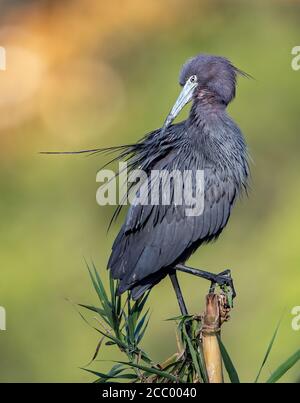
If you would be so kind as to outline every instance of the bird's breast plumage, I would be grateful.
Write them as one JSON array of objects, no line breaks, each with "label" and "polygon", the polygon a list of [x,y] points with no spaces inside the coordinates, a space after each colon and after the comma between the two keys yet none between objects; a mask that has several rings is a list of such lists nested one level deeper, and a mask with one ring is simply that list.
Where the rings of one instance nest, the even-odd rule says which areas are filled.
[{"label": "bird's breast plumage", "polygon": [[[173,126],[160,138],[160,131],[153,132],[139,144],[137,151],[133,157],[132,167],[138,167],[144,169],[149,175],[153,170],[180,171],[190,170],[194,173],[202,170],[204,174],[204,206],[202,214],[197,216],[188,216],[186,212],[186,204],[177,205],[173,202],[169,205],[130,205],[126,219],[113,245],[112,252],[108,265],[111,269],[114,277],[120,279],[120,292],[129,289],[141,290],[148,285],[147,281],[151,283],[158,278],[165,275],[167,268],[179,262],[183,262],[203,243],[208,242],[218,237],[228,221],[232,207],[237,195],[246,184],[248,174],[247,153],[244,141],[241,132],[229,118],[218,125],[215,121],[197,127],[187,128],[184,122]],[[151,151],[149,158],[145,160],[144,153]],[[161,186],[161,192],[165,193],[165,189]],[[175,193],[173,185],[171,192]]]}]

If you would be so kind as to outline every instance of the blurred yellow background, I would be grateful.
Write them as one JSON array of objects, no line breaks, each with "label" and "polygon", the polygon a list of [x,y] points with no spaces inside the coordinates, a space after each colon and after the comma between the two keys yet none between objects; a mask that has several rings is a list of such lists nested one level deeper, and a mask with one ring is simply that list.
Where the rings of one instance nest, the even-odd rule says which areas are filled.
[{"label": "blurred yellow background", "polygon": [[[74,150],[135,142],[146,133],[160,126],[179,92],[178,75],[182,63],[189,57],[202,52],[226,56],[237,66],[254,76],[255,80],[240,79],[236,99],[230,107],[230,113],[243,130],[253,158],[251,196],[239,203],[227,228],[217,243],[199,250],[190,261],[190,265],[216,272],[226,268],[232,269],[238,294],[231,322],[224,328],[223,337],[243,381],[253,381],[282,310],[286,312],[277,341],[264,374],[266,376],[299,347],[300,333],[291,329],[291,309],[300,303],[300,253],[299,230],[300,215],[299,160],[300,133],[299,128],[300,73],[291,68],[291,49],[300,43],[300,1],[125,0],[99,1],[95,0],[33,1],[1,0],[0,45],[6,48],[7,70],[0,72],[0,120],[1,232],[0,305],[7,310],[7,331],[0,332],[0,381],[38,382],[43,381],[89,381],[93,378],[78,368],[90,360],[97,343],[97,334],[87,327],[66,298],[83,303],[98,303],[82,258],[93,259],[104,276],[110,248],[121,221],[107,235],[106,231],[113,208],[96,205],[96,173],[106,160],[103,156],[42,156],[37,153],[42,150]],[[174,324],[163,320],[178,314],[177,302],[167,278],[150,293],[151,319],[144,346],[155,359],[161,360],[175,350]],[[201,309],[208,284],[183,274],[180,278],[190,311],[197,312]],[[120,355],[111,348],[102,347],[100,360],[116,359]],[[300,380],[299,365],[285,376],[284,381]],[[111,365],[107,362],[97,362],[93,367],[103,371]]]}]

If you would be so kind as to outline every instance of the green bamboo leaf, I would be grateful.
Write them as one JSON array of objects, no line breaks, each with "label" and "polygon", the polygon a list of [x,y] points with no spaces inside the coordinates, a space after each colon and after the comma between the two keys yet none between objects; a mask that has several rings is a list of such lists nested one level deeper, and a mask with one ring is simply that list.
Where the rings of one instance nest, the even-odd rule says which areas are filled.
[{"label": "green bamboo leaf", "polygon": [[223,361],[231,383],[240,383],[239,377],[237,372],[231,359],[220,337],[218,336],[217,335],[218,339],[219,345]]},{"label": "green bamboo leaf", "polygon": [[96,371],[85,368],[80,368],[83,370],[99,377],[100,378],[106,379],[110,379],[112,377],[107,374],[106,374]]},{"label": "green bamboo leaf", "polygon": [[95,290],[104,309],[105,295],[105,291],[103,294],[103,291],[96,280],[96,279],[93,274],[87,262],[86,261],[86,265]]},{"label": "green bamboo leaf", "polygon": [[91,306],[83,304],[79,304],[77,305],[93,312],[97,313],[105,323],[109,326],[110,326],[110,323],[104,310]]},{"label": "green bamboo leaf", "polygon": [[[147,300],[149,293],[146,294],[132,305],[128,297],[123,307],[121,303],[121,297],[117,295],[117,284],[110,276],[110,293],[106,294],[103,283],[93,263],[92,271],[86,263],[89,274],[101,304],[100,308],[94,306],[81,304],[80,306],[100,315],[102,320],[110,327],[103,329],[90,326],[109,340],[105,342],[108,345],[117,345],[123,353],[124,352],[128,355],[130,360],[135,356],[140,358],[145,363],[152,365],[153,363],[146,353],[137,348],[137,344],[142,338],[147,327],[146,318],[147,314],[143,315],[142,319],[137,323],[138,319]],[[97,347],[95,355],[97,355],[100,347]],[[135,330],[137,332],[135,338]]]},{"label": "green bamboo leaf", "polygon": [[144,327],[141,331],[137,339],[136,344],[138,345],[140,343],[144,336],[146,330],[148,326],[150,319],[149,317],[147,321],[148,322],[146,322]]},{"label": "green bamboo leaf", "polygon": [[198,356],[201,355],[201,352],[197,353],[193,346],[189,336],[188,335],[185,326],[183,326],[183,334],[188,346],[192,359],[194,366],[199,377],[201,380],[202,378],[205,383],[208,383],[208,379],[205,366],[204,365],[204,360],[200,359],[198,359]]},{"label": "green bamboo leaf", "polygon": [[122,378],[122,375],[120,375],[125,369],[122,364],[117,364],[119,365],[116,365],[110,370],[108,374],[106,374],[96,371],[85,368],[80,368],[90,373],[99,377],[99,379],[95,382],[100,383],[104,383],[111,379],[117,379]]},{"label": "green bamboo leaf", "polygon": [[109,339],[117,344],[121,348],[126,350],[128,347],[123,341],[119,339],[108,333],[106,333],[102,331],[99,329],[94,329],[96,330],[101,334],[108,338]]},{"label": "green bamboo leaf", "polygon": [[171,363],[165,367],[164,366],[164,371],[168,372],[167,371],[173,368],[173,372],[181,363],[179,361],[177,362],[178,361]]},{"label": "green bamboo leaf", "polygon": [[121,295],[119,295],[115,298],[117,298],[116,305],[116,310],[118,317],[121,317],[122,308],[121,310],[122,299]]},{"label": "green bamboo leaf", "polygon": [[[102,282],[94,264],[95,263],[92,263],[94,271],[94,276],[88,265],[86,261],[87,268],[89,272],[92,282],[98,296],[104,312],[105,312],[105,316],[110,327],[114,329],[114,322],[112,313],[111,304],[109,301]],[[102,317],[104,318],[104,314]]]},{"label": "green bamboo leaf", "polygon": [[110,279],[110,287],[111,299],[110,303],[111,303],[112,324],[113,329],[117,337],[118,336],[119,338],[121,331],[120,327],[121,323],[121,319],[120,314],[118,311],[118,305],[120,305],[120,303],[118,303],[118,299],[120,301],[121,297],[117,295],[117,287],[115,287],[115,282],[110,272],[109,281]]},{"label": "green bamboo leaf", "polygon": [[120,364],[139,369],[145,372],[150,374],[154,374],[159,376],[163,378],[166,378],[173,381],[174,382],[178,382],[177,378],[169,373],[152,367],[149,367],[133,363],[129,362],[126,362],[118,361]]},{"label": "green bamboo leaf", "polygon": [[290,357],[282,364],[278,367],[267,381],[266,383],[275,383],[290,369],[300,360],[300,349]]},{"label": "green bamboo leaf", "polygon": [[89,272],[90,277],[92,281],[92,283],[100,300],[101,304],[103,299],[100,291],[96,281],[95,280],[93,275],[88,265],[87,264],[87,268]]},{"label": "green bamboo leaf", "polygon": [[114,281],[111,275],[111,272],[109,278],[110,287],[111,299],[114,303],[114,307],[115,305],[116,297],[116,293]]},{"label": "green bamboo leaf", "polygon": [[149,296],[149,292],[144,295],[144,296],[140,298],[136,301],[131,309],[130,313],[132,316],[134,327],[136,326],[136,323],[142,311]]},{"label": "green bamboo leaf", "polygon": [[115,377],[115,378],[122,379],[130,379],[135,380],[133,379],[138,379],[138,376],[135,374],[122,374],[120,375]]},{"label": "green bamboo leaf", "polygon": [[127,304],[128,315],[126,318],[126,337],[128,345],[129,345],[133,346],[135,343],[134,334],[135,322],[134,324],[135,318],[133,312],[132,314],[131,302],[130,304],[130,300],[128,297]]},{"label": "green bamboo leaf", "polygon": [[143,326],[146,319],[148,315],[150,307],[143,316],[141,320],[138,323],[134,332],[134,336],[136,340],[137,339]]},{"label": "green bamboo leaf", "polygon": [[145,362],[151,365],[153,364],[153,362],[150,358],[144,351],[139,349],[138,352],[139,350],[139,357]]},{"label": "green bamboo leaf", "polygon": [[117,364],[113,366],[109,372],[109,375],[114,374],[118,372],[118,373],[120,372],[119,369],[120,371],[123,367],[123,371],[125,369],[122,364]]},{"label": "green bamboo leaf", "polygon": [[[77,305],[70,300],[68,300],[73,306],[76,311],[84,321],[87,325],[98,332],[99,332],[99,328],[98,330],[96,327],[89,323],[89,322],[83,315],[79,310],[77,307],[77,306],[81,306],[79,304]],[[109,324],[105,318],[103,316],[102,319],[108,324]]]},{"label": "green bamboo leaf", "polygon": [[94,263],[92,262],[93,267],[94,271],[94,274],[99,288],[103,299],[107,305],[111,308],[111,304],[109,300],[103,284],[98,272],[96,268]]},{"label": "green bamboo leaf", "polygon": [[198,357],[200,365],[200,368],[202,372],[202,377],[204,382],[208,383],[208,377],[205,362],[202,347],[201,343],[198,348]]},{"label": "green bamboo leaf", "polygon": [[108,341],[104,344],[107,346],[117,345],[116,344],[116,343],[111,341]]},{"label": "green bamboo leaf", "polygon": [[82,307],[91,311],[97,313],[104,319],[105,315],[105,311],[103,309],[99,308],[98,308],[94,306],[83,304],[78,304],[78,306]]},{"label": "green bamboo leaf", "polygon": [[279,330],[282,320],[283,317],[282,316],[277,325],[274,333],[272,337],[267,350],[260,368],[255,380],[254,383],[257,383],[263,369],[267,361],[273,346]]},{"label": "green bamboo leaf", "polygon": [[97,357],[100,350],[102,344],[105,338],[105,336],[103,336],[98,343],[94,354],[91,360],[86,366],[89,366]]}]

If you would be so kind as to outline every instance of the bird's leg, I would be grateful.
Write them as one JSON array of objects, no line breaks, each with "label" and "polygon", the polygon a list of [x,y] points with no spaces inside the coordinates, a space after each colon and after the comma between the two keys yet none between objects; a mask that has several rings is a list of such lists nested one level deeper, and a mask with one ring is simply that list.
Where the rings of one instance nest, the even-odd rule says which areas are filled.
[{"label": "bird's leg", "polygon": [[169,275],[176,295],[180,309],[182,315],[184,316],[188,315],[188,313],[183,297],[178,281],[176,272],[173,273]]},{"label": "bird's leg", "polygon": [[[178,280],[177,276],[176,271],[174,273],[170,274],[169,275],[175,292],[178,302],[182,316],[186,316],[189,314],[188,313],[183,297]],[[184,324],[188,335],[191,336],[191,327],[189,322],[188,322]]]},{"label": "bird's leg", "polygon": [[208,280],[211,281],[212,285],[211,286],[211,290],[214,290],[216,284],[217,284],[221,286],[228,286],[232,289],[232,293],[233,299],[236,295],[230,270],[226,270],[218,274],[216,274],[201,270],[192,268],[181,264],[179,264],[175,266],[174,265],[174,269],[180,271],[194,275]]}]

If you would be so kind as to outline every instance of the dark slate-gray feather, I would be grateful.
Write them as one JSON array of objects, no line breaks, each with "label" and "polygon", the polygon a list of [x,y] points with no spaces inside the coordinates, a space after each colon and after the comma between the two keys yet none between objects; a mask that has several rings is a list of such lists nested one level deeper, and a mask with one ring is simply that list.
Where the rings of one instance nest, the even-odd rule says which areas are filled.
[{"label": "dark slate-gray feather", "polygon": [[[204,169],[204,212],[198,216],[186,216],[186,205],[174,205],[174,185],[171,186],[171,205],[131,205],[128,210],[126,219],[113,245],[108,265],[114,278],[120,280],[119,293],[129,289],[132,290],[132,297],[137,298],[168,274],[173,265],[185,262],[196,249],[202,244],[216,239],[226,225],[236,198],[247,186],[247,180],[249,171],[247,159],[247,148],[241,131],[231,118],[227,115],[226,106],[235,96],[236,77],[240,72],[227,59],[202,55],[189,61],[183,68],[180,77],[180,82],[182,86],[191,74],[197,74],[202,83],[195,95],[188,120],[169,126],[165,131],[158,129],[145,136],[141,141],[122,150],[119,159],[127,159],[130,169],[142,169],[149,175],[154,170],[180,171],[189,170],[193,172]],[[148,192],[153,184],[145,189],[140,190]]]}]

